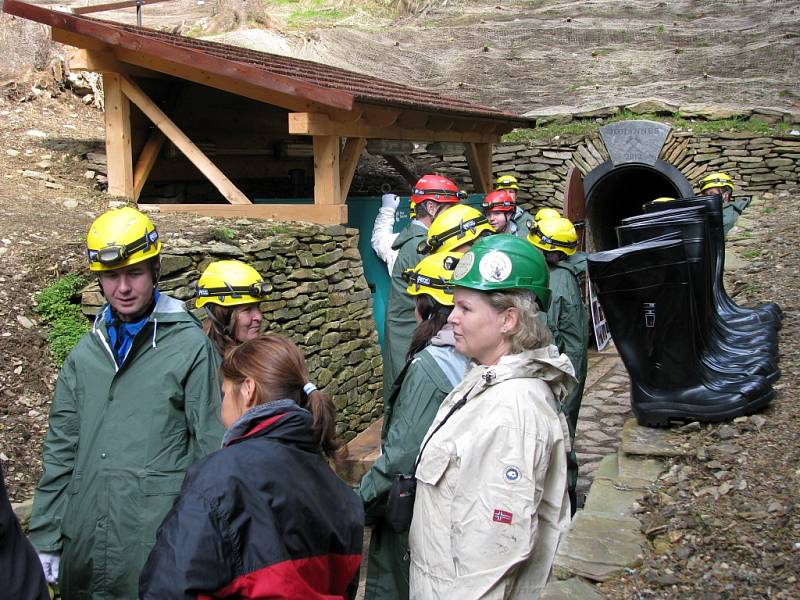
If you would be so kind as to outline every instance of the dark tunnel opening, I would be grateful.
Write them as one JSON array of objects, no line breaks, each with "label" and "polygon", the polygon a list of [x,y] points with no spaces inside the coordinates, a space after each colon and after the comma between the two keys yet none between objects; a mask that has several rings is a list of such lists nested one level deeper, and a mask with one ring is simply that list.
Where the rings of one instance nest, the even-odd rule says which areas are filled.
[{"label": "dark tunnel opening", "polygon": [[691,185],[682,173],[671,164],[658,160],[654,166],[636,163],[615,166],[609,161],[600,165],[585,176],[584,183],[589,249],[598,251],[612,249],[618,246],[615,228],[626,217],[643,213],[642,205],[659,197],[676,197],[693,195]]}]

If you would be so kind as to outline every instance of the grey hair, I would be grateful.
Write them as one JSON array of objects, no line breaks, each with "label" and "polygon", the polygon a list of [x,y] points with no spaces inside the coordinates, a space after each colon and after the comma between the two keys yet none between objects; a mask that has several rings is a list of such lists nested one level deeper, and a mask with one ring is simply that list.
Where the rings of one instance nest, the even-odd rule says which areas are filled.
[{"label": "grey hair", "polygon": [[532,291],[520,289],[498,291],[486,293],[488,303],[499,313],[510,308],[516,308],[519,314],[518,325],[516,329],[507,334],[507,339],[510,345],[510,353],[515,354],[527,350],[532,350],[544,347],[551,343],[551,335],[547,326],[541,318],[535,295]]}]

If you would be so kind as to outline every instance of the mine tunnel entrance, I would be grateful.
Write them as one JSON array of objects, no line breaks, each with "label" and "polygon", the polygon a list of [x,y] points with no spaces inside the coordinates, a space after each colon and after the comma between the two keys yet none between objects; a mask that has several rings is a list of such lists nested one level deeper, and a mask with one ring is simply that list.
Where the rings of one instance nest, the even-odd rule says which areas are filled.
[{"label": "mine tunnel entrance", "polygon": [[672,165],[662,160],[657,160],[654,165],[631,163],[614,166],[611,161],[607,161],[586,174],[583,185],[586,205],[587,239],[588,249],[598,251],[612,249],[618,246],[615,229],[623,218],[643,213],[642,205],[659,197],[674,197],[689,196],[693,194],[691,185],[684,175]]}]

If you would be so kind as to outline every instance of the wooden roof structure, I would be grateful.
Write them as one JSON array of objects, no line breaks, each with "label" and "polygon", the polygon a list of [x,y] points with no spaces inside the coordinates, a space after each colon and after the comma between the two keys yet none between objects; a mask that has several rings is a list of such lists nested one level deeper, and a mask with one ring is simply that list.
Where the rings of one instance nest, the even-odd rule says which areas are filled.
[{"label": "wooden roof structure", "polygon": [[[323,223],[343,223],[347,221],[346,197],[360,156],[368,139],[463,143],[475,188],[486,193],[492,185],[491,144],[513,128],[533,126],[532,120],[416,87],[407,86],[334,67],[312,62],[51,10],[15,0],[5,0],[3,11],[51,26],[53,40],[80,49],[70,57],[70,69],[103,72],[109,193],[137,200],[166,139],[170,140],[219,191],[229,204],[161,204],[163,210],[195,211],[206,214],[301,220]],[[314,170],[314,205],[253,204],[198,146],[179,128],[162,107],[145,93],[136,80],[145,77],[174,77],[287,110],[289,134],[312,137]],[[135,156],[131,141],[131,102],[157,127]]]}]

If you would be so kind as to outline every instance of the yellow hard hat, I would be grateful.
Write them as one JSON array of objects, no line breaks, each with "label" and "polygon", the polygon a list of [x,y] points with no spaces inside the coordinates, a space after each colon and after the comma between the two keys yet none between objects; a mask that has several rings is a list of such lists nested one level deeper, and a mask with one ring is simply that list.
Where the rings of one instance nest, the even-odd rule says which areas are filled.
[{"label": "yellow hard hat", "polygon": [[568,219],[561,217],[556,218],[544,219],[534,223],[527,238],[530,243],[544,251],[559,251],[569,256],[575,254],[577,247],[577,234],[573,224]]},{"label": "yellow hard hat", "polygon": [[736,189],[733,183],[733,179],[727,174],[723,172],[715,172],[707,175],[700,180],[699,184],[701,193],[711,188],[726,187],[732,191]]},{"label": "yellow hard hat", "polygon": [[655,199],[651,202],[658,203],[660,203],[671,202],[676,200],[676,198],[672,197],[659,197]]},{"label": "yellow hard hat", "polygon": [[454,302],[451,282],[455,268],[464,253],[450,252],[440,252],[425,257],[413,268],[406,269],[403,274],[404,279],[409,282],[406,290],[409,295],[414,296],[426,294],[432,297],[439,303],[446,306],[453,306]]},{"label": "yellow hard hat", "polygon": [[534,216],[534,223],[544,219],[559,218],[561,217],[560,213],[556,210],[552,208],[546,207],[538,210]]},{"label": "yellow hard hat", "polygon": [[417,249],[419,253],[426,254],[450,251],[462,245],[473,241],[484,235],[495,233],[494,229],[483,214],[472,206],[461,204],[457,204],[443,211],[434,219],[428,231],[428,238],[420,243]]},{"label": "yellow hard hat", "polygon": [[262,302],[272,290],[271,284],[264,282],[262,277],[254,268],[247,264],[236,260],[224,260],[210,263],[206,268],[197,283],[196,304],[198,308],[210,303],[226,306],[232,306]]},{"label": "yellow hard hat", "polygon": [[161,245],[158,234],[151,220],[146,215],[131,207],[109,210],[98,217],[92,224],[87,235],[87,253],[90,264],[90,270],[94,272],[104,272],[129,266],[160,255]]},{"label": "yellow hard hat", "polygon": [[412,200],[410,201],[409,210],[409,218],[413,220],[414,219],[416,218],[416,203]]},{"label": "yellow hard hat", "polygon": [[505,174],[507,175],[501,175],[496,179],[495,186],[495,190],[510,189],[519,190],[518,182],[517,178],[512,175]]}]

